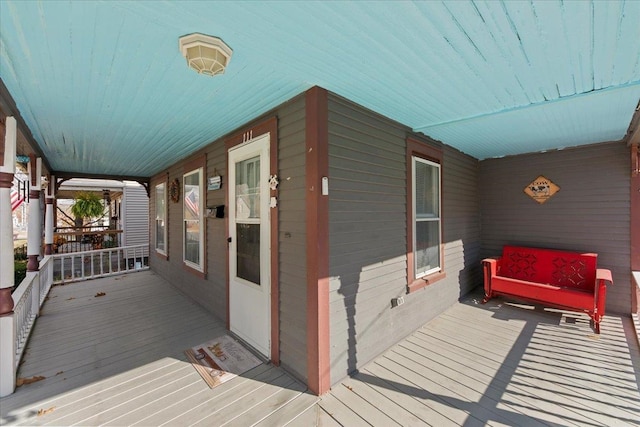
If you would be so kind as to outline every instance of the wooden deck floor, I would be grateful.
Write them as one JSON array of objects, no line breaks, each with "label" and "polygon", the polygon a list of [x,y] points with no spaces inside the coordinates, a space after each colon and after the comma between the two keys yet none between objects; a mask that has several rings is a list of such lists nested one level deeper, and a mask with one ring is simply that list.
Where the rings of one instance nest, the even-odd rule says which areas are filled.
[{"label": "wooden deck floor", "polygon": [[214,389],[210,389],[186,360],[183,350],[226,333],[223,325],[156,275],[150,271],[54,287],[38,321],[18,377],[44,376],[43,380],[19,387],[13,395],[0,400],[1,425],[231,425],[294,426],[339,425],[416,426],[421,425],[597,426],[640,425],[640,355],[630,319],[607,315],[600,338],[592,334],[587,316],[496,300],[482,306],[472,297],[456,305],[394,347],[320,399],[307,393],[305,387],[281,369],[266,363]]}]

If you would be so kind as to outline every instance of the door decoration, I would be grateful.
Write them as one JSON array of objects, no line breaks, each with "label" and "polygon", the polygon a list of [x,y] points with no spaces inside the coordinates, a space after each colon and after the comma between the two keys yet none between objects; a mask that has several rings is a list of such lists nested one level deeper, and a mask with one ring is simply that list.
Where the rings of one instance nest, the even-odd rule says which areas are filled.
[{"label": "door decoration", "polygon": [[525,187],[524,191],[527,195],[540,204],[543,204],[560,190],[560,187],[544,176],[540,175],[534,180]]},{"label": "door decoration", "polygon": [[279,184],[279,180],[277,176],[278,175],[270,175],[269,182],[270,189],[275,191],[277,188]]}]

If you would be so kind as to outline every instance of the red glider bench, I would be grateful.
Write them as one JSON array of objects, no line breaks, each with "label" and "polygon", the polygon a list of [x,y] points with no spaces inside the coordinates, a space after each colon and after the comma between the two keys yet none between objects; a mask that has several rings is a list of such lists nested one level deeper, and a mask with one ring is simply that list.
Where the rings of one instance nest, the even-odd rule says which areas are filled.
[{"label": "red glider bench", "polygon": [[495,295],[511,296],[569,310],[586,312],[593,321],[595,332],[600,334],[600,322],[605,313],[606,293],[606,284],[613,284],[610,270],[596,268],[597,253],[579,253],[548,249],[511,246],[504,246],[502,256],[483,260],[485,303]]}]

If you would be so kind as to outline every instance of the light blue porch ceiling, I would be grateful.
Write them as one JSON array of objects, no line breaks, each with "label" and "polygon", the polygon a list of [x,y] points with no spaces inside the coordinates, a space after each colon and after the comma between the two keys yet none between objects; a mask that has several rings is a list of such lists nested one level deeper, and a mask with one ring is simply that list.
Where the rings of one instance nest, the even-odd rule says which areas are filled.
[{"label": "light blue porch ceiling", "polygon": [[[316,84],[455,147],[479,159],[622,139],[640,98],[640,1],[429,2],[180,2],[0,1],[0,75],[54,171],[147,177]],[[214,78],[198,75],[188,68],[178,49],[178,37],[196,31],[222,38],[234,51],[227,73]]]}]

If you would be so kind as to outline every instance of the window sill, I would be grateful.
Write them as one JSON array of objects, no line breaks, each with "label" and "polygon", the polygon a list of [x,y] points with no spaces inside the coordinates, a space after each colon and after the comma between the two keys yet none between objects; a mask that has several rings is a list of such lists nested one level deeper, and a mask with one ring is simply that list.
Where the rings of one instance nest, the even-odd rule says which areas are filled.
[{"label": "window sill", "polygon": [[418,290],[428,286],[436,282],[445,278],[447,274],[444,272],[436,273],[416,279],[412,282],[407,285],[407,294],[415,292]]},{"label": "window sill", "polygon": [[155,253],[157,257],[166,261],[168,261],[169,258],[167,254],[156,249],[155,252]]}]

